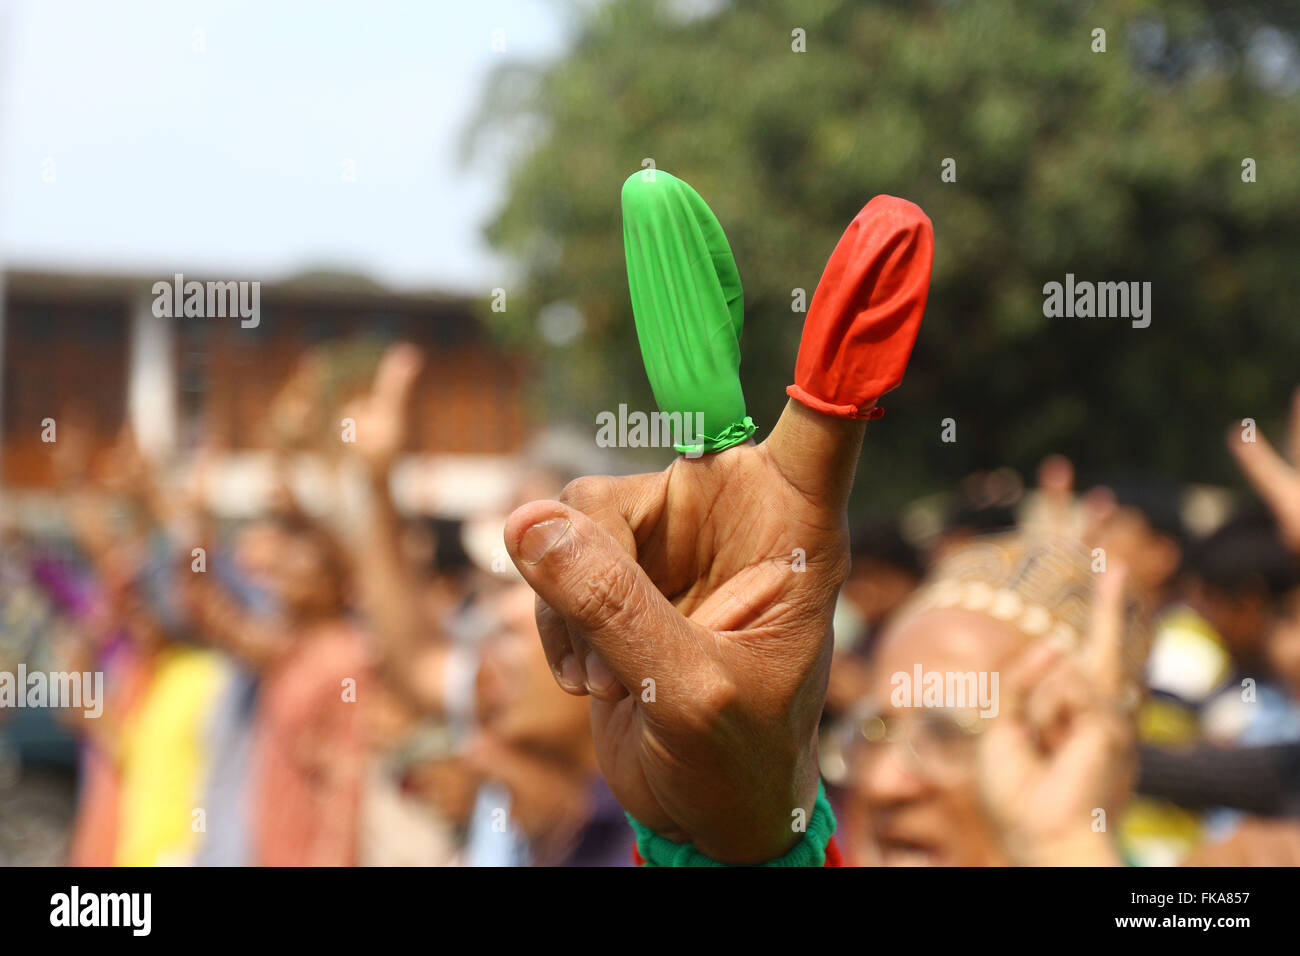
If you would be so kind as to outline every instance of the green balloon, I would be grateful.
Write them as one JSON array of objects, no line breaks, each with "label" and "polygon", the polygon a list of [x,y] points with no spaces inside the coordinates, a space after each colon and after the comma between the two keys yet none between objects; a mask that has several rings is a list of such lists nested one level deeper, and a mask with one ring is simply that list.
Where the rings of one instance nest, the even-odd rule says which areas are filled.
[{"label": "green balloon", "polygon": [[690,185],[662,170],[646,169],[629,176],[622,188],[624,239],[630,294],[643,361],[659,408],[674,425],[674,448],[689,456],[721,451],[749,439],[756,427],[747,413],[739,376],[740,353],[739,342],[743,324],[743,291],[735,262],[722,227],[705,202]]}]

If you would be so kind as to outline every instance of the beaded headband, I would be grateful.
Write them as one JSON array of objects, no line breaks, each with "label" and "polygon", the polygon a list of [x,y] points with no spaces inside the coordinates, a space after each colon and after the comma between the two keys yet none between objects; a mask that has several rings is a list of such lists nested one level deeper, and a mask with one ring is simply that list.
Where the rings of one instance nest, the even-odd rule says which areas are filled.
[{"label": "beaded headband", "polygon": [[[1008,624],[1033,639],[1046,639],[1067,652],[1080,650],[1086,640],[1096,584],[1090,554],[1075,542],[1043,535],[1014,532],[979,538],[942,560],[897,616],[900,621],[930,609],[953,608],[984,614]],[[1138,678],[1144,666],[1147,649],[1146,632],[1135,604],[1130,603],[1125,614],[1125,664],[1130,678]]]}]

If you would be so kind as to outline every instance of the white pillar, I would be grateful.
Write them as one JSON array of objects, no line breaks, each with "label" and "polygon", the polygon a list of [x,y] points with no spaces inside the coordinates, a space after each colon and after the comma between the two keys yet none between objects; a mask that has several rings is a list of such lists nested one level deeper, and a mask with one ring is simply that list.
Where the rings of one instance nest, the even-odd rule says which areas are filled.
[{"label": "white pillar", "polygon": [[132,307],[127,390],[127,416],[142,452],[154,463],[164,460],[175,448],[177,436],[177,390],[173,324],[178,319],[154,316],[152,309],[153,295],[142,295],[133,302]]}]

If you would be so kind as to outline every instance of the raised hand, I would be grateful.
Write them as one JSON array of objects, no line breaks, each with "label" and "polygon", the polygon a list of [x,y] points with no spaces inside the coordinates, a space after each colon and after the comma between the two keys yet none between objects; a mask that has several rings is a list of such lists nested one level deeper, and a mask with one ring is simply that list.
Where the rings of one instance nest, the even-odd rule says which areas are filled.
[{"label": "raised hand", "polygon": [[1135,689],[1126,682],[1123,665],[1124,607],[1124,572],[1115,567],[1099,577],[1085,653],[1073,658],[1046,641],[1037,641],[1019,654],[1002,681],[1002,713],[981,738],[978,762],[981,797],[1013,861],[1023,865],[1119,865],[1108,828],[1132,785],[1135,768],[1136,739],[1133,712]]},{"label": "raised hand", "polygon": [[371,471],[385,475],[401,451],[409,429],[409,406],[413,387],[423,367],[423,357],[418,347],[408,343],[400,343],[390,347],[382,357],[369,395],[348,406],[347,413],[356,423],[357,440],[356,448]]},{"label": "raised hand", "polygon": [[1234,427],[1229,435],[1229,447],[1246,477],[1275,515],[1284,539],[1291,550],[1300,554],[1300,388],[1293,395],[1288,431],[1287,451],[1290,462],[1283,458],[1262,433],[1255,432],[1248,442],[1244,428]]},{"label": "raised hand", "polygon": [[538,500],[515,511],[505,527],[506,548],[537,595],[539,631],[556,681],[568,692],[592,695],[591,723],[599,763],[617,799],[636,819],[674,842],[688,842],[722,863],[755,863],[781,856],[801,838],[793,822],[811,817],[818,784],[815,743],[830,661],[832,611],[848,565],[846,507],[865,425],[820,414],[791,400],[770,438],[693,461],[680,457],[663,473],[622,478],[586,478],[570,484],[559,502]]},{"label": "raised hand", "polygon": [[568,486],[560,501],[532,502],[513,513],[504,531],[508,552],[538,596],[538,629],[557,682],[571,693],[592,695],[592,727],[599,764],[617,799],[636,820],[673,843],[689,843],[715,862],[756,863],[779,858],[798,844],[817,797],[816,733],[828,683],[833,606],[848,566],[846,509],[866,420],[880,416],[877,399],[900,382],[924,311],[933,250],[930,222],[916,205],[890,197],[875,198],[854,218],[828,263],[809,308],[788,406],[767,441],[754,446],[737,375],[742,301],[738,274],[719,224],[688,184],[661,172],[652,177],[636,174],[624,184],[623,203],[630,286],[643,358],[662,409],[704,418],[703,441],[678,442],[680,457],[663,473],[622,478],[585,478]]}]

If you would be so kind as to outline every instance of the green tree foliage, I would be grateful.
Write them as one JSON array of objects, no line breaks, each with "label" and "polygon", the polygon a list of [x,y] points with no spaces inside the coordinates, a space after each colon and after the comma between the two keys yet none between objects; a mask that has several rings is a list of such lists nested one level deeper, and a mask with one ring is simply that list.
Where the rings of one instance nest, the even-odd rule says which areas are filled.
[{"label": "green tree foliage", "polygon": [[[908,376],[871,430],[860,489],[881,507],[942,487],[974,469],[1008,464],[1028,472],[1050,450],[1069,454],[1087,475],[1144,470],[1188,480],[1223,480],[1233,475],[1222,442],[1231,421],[1250,415],[1267,428],[1280,419],[1289,390],[1300,378],[1300,93],[1295,4],[1100,0],[928,1],[762,0],[696,9],[659,0],[611,0],[582,9],[571,51],[557,64],[503,66],[494,77],[474,133],[512,136],[519,144],[502,210],[489,227],[489,240],[520,263],[525,281],[506,312],[491,316],[507,340],[539,351],[546,374],[541,399],[549,414],[585,423],[618,403],[654,408],[636,347],[621,245],[619,188],[646,158],[693,184],[715,210],[733,245],[747,296],[742,372],[751,413],[764,433],[783,405],[803,317],[791,311],[792,289],[812,291],[843,228],[870,196],[886,192],[919,202],[935,223],[936,258],[930,303]],[[1083,280],[1152,282],[1152,325],[1138,330],[1122,319],[1045,318],[1043,286],[1068,274]],[[576,307],[586,319],[583,334],[561,346],[545,343],[538,315],[558,302]],[[957,443],[939,441],[944,417],[957,420]],[[1257,182],[1242,182],[1244,159],[1255,160]],[[1106,30],[1106,52],[1093,52],[1095,29]],[[955,183],[940,178],[946,158],[955,160]],[[794,30],[804,30],[806,52],[794,52]]]}]

